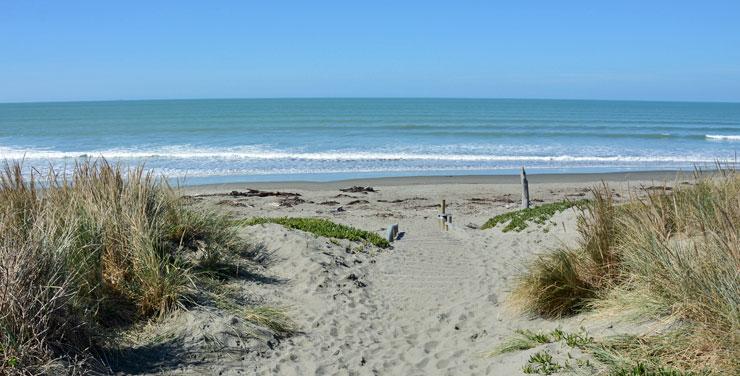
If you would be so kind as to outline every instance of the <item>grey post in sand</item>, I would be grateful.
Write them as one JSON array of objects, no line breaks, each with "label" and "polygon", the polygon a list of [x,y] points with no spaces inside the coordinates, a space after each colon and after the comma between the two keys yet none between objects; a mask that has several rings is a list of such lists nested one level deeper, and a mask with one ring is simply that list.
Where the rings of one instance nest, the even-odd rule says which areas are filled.
[{"label": "grey post in sand", "polygon": [[530,204],[529,198],[528,181],[527,179],[525,170],[523,166],[522,165],[521,173],[522,195],[522,199],[521,208],[524,209],[529,208]]},{"label": "grey post in sand", "polygon": [[439,216],[440,222],[440,226],[442,230],[446,230],[447,229],[446,222],[446,200],[442,199],[440,207],[441,209],[441,213]]},{"label": "grey post in sand", "polygon": [[398,229],[398,224],[393,224],[387,227],[386,240],[389,242],[393,242],[396,238],[398,234],[399,230]]}]

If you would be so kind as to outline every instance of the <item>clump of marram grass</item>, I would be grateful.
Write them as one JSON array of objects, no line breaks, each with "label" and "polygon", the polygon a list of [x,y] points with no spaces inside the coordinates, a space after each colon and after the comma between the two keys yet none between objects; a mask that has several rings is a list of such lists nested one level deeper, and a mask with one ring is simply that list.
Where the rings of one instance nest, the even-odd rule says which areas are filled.
[{"label": "clump of marram grass", "polygon": [[329,238],[344,239],[352,241],[359,241],[372,244],[381,248],[386,248],[390,246],[389,242],[381,236],[373,232],[363,230],[340,224],[335,223],[329,220],[320,218],[303,218],[281,217],[275,218],[261,217],[257,217],[236,222],[240,224],[249,226],[254,225],[272,223],[279,224],[286,227],[312,233],[316,235]]},{"label": "clump of marram grass", "polygon": [[556,202],[543,204],[538,206],[509,212],[498,215],[490,219],[480,227],[486,229],[493,228],[502,223],[507,223],[502,229],[503,232],[515,231],[519,232],[527,228],[530,222],[542,225],[546,223],[550,218],[557,213],[573,207],[582,207],[588,203],[588,200],[583,200],[571,201],[566,200]]},{"label": "clump of marram grass", "polygon": [[723,170],[721,176],[699,178],[695,185],[679,187],[673,190],[646,190],[645,195],[619,207],[613,202],[606,187],[594,191],[595,202],[580,215],[579,230],[582,240],[576,249],[560,249],[534,260],[513,293],[514,300],[530,313],[546,316],[558,316],[590,310],[615,313],[641,319],[655,319],[667,324],[662,330],[616,343],[606,343],[602,354],[610,354],[611,361],[610,370],[644,368],[651,372],[667,369],[696,372],[736,373],[740,366],[740,255],[740,175]]},{"label": "clump of marram grass", "polygon": [[269,328],[275,333],[281,336],[286,336],[294,333],[298,331],[298,328],[293,320],[286,314],[286,310],[282,308],[272,307],[256,307],[254,308],[249,308],[244,311],[244,318],[249,322]]},{"label": "clump of marram grass", "polygon": [[579,207],[580,211],[577,229],[580,236],[578,249],[558,249],[540,256],[531,262],[527,273],[521,275],[512,300],[534,314],[547,317],[556,317],[578,313],[597,297],[599,292],[611,285],[618,277],[618,257],[614,247],[620,228],[616,222],[614,201],[611,191],[605,186],[601,188],[592,189],[593,200]]},{"label": "clump of marram grass", "polygon": [[140,168],[126,170],[99,160],[79,163],[70,175],[59,175],[51,172],[41,180],[35,172],[26,178],[19,164],[6,164],[0,176],[0,374],[23,374],[56,373],[48,367],[61,364],[66,365],[65,373],[84,373],[93,369],[104,370],[104,366],[93,357],[101,329],[127,323],[137,319],[159,316],[183,304],[193,290],[194,269],[218,263],[223,253],[238,247],[240,241],[224,219],[211,214],[188,210],[167,183]]},{"label": "clump of marram grass", "polygon": [[581,312],[596,295],[596,291],[580,270],[585,268],[586,261],[584,257],[576,251],[565,249],[558,249],[550,253],[542,255],[532,261],[529,267],[529,272],[519,277],[519,282],[513,294],[513,301],[522,306],[528,311],[538,315],[551,318]]}]

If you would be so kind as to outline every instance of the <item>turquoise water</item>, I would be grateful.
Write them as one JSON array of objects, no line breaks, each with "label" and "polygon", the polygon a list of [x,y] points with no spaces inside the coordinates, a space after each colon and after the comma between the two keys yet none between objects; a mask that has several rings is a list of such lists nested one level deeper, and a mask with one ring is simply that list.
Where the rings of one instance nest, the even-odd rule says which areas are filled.
[{"label": "turquoise water", "polygon": [[416,99],[249,99],[225,100],[130,101],[0,104],[0,159],[23,160],[25,165],[44,169],[51,165],[61,170],[78,158],[101,156],[126,163],[144,162],[149,167],[190,184],[225,181],[284,180],[322,180],[374,176],[511,173],[523,164],[532,172],[584,172],[689,168],[711,165],[716,160],[733,160],[740,145],[740,103],[700,103],[551,100]]}]

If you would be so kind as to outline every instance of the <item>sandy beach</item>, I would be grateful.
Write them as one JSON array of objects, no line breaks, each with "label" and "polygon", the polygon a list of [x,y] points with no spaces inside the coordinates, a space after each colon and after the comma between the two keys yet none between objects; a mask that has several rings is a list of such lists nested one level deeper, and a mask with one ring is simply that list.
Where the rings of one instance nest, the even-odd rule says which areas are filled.
[{"label": "sandy beach", "polygon": [[0,8],[0,122],[0,376],[177,375],[396,376],[545,375],[646,376],[740,375],[740,52],[740,1],[658,3],[639,1],[574,3],[484,2],[89,2],[3,1]]},{"label": "sandy beach", "polygon": [[[615,323],[580,316],[562,321],[526,318],[506,304],[512,281],[528,259],[562,245],[573,245],[576,238],[574,209],[556,214],[548,225],[533,225],[521,232],[503,232],[498,228],[481,231],[478,227],[494,215],[519,208],[520,193],[519,176],[474,176],[393,178],[316,183],[247,183],[186,187],[180,190],[197,206],[226,212],[234,218],[269,217],[318,217],[382,234],[390,224],[398,223],[402,236],[387,250],[342,240],[332,240],[273,224],[244,227],[241,235],[271,252],[271,261],[252,279],[236,281],[237,287],[252,302],[286,308],[299,327],[299,334],[286,338],[240,338],[233,327],[237,320],[225,313],[203,307],[180,312],[146,330],[150,335],[171,338],[176,347],[150,347],[123,360],[124,371],[148,374],[408,375],[521,375],[523,361],[537,349],[494,357],[487,355],[517,329],[549,330],[558,327],[569,329],[585,328],[593,336],[614,334]],[[606,181],[618,197],[627,198],[635,187],[679,184],[685,177],[673,172],[642,172],[638,173],[529,176],[532,204],[589,197],[588,188]],[[250,189],[296,193],[290,201],[283,197],[240,197],[229,194]],[[442,231],[437,221],[440,200],[444,199],[455,221],[448,231]],[[353,193],[339,191],[352,186],[372,187],[375,192]],[[549,350],[556,354],[568,351],[549,343]]]}]

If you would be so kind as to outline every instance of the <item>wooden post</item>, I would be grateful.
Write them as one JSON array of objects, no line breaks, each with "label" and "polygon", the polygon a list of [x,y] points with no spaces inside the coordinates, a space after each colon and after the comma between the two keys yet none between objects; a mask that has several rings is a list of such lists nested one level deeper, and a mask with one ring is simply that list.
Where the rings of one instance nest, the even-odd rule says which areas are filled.
[{"label": "wooden post", "polygon": [[441,230],[447,230],[447,226],[445,214],[446,214],[446,200],[443,199],[441,203],[441,207],[440,226]]},{"label": "wooden post", "polygon": [[522,165],[521,174],[522,193],[522,197],[521,208],[524,209],[529,208],[530,204],[529,198],[528,181],[527,179],[525,170],[523,166]]},{"label": "wooden post", "polygon": [[392,225],[388,226],[386,236],[386,240],[389,242],[393,242],[396,238],[398,234],[398,224],[390,224]]}]

